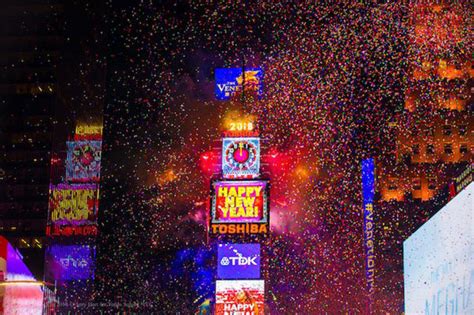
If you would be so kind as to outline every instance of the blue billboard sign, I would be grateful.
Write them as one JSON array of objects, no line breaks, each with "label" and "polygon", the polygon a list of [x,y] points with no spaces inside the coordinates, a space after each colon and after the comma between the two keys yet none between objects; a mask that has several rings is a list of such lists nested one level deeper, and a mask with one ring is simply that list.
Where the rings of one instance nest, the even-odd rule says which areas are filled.
[{"label": "blue billboard sign", "polygon": [[46,251],[46,260],[47,268],[54,280],[77,280],[94,279],[94,273],[95,247],[87,245],[51,245]]},{"label": "blue billboard sign", "polygon": [[241,68],[215,68],[215,95],[218,100],[228,100],[242,92],[245,81],[245,92],[255,92],[258,97],[261,98],[263,94],[263,70],[260,68],[246,68],[244,73]]},{"label": "blue billboard sign", "polygon": [[217,274],[220,279],[260,279],[260,244],[218,244],[218,261]]},{"label": "blue billboard sign", "polygon": [[374,211],[373,206],[375,187],[375,166],[374,159],[370,158],[362,161],[362,190],[363,212],[363,220],[365,256],[366,276],[367,287],[369,298],[371,298],[374,292],[375,271],[374,266]]}]

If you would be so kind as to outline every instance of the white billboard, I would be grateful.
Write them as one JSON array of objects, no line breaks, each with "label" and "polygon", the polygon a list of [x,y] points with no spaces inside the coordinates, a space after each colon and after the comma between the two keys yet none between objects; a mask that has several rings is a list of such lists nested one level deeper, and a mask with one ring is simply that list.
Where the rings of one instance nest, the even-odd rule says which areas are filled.
[{"label": "white billboard", "polygon": [[471,183],[444,207],[414,233],[403,243],[405,303],[405,314],[474,314],[474,183]]}]

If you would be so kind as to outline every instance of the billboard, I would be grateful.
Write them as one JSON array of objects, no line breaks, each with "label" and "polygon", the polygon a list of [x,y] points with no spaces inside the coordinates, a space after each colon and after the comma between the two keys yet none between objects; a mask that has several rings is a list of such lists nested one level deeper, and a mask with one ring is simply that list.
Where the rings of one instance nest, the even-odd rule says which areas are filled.
[{"label": "billboard", "polygon": [[222,145],[222,167],[223,177],[228,179],[233,178],[239,179],[246,178],[255,178],[259,176],[260,162],[260,139],[257,137],[234,137],[230,138],[223,138]]},{"label": "billboard", "polygon": [[367,288],[369,299],[369,306],[374,292],[375,271],[374,266],[374,212],[373,206],[375,185],[375,168],[374,159],[370,158],[362,161],[362,188],[363,220],[364,238],[366,277]]},{"label": "billboard", "polygon": [[263,70],[260,68],[245,68],[244,73],[241,68],[215,68],[215,95],[218,100],[228,100],[241,93],[244,86],[244,79],[245,81],[245,92],[254,92],[260,99],[263,94]]},{"label": "billboard", "polygon": [[78,141],[67,141],[66,180],[72,182],[98,182],[100,179],[101,157],[101,147],[102,141],[97,141],[82,140]]},{"label": "billboard", "polygon": [[260,315],[264,314],[264,280],[216,280],[216,287],[215,315]]},{"label": "billboard", "polygon": [[211,233],[216,234],[260,234],[268,232],[268,185],[267,181],[261,180],[243,180],[239,181],[216,181],[211,184]]},{"label": "billboard", "polygon": [[220,279],[260,279],[260,244],[218,244],[218,261],[217,274]]},{"label": "billboard", "polygon": [[472,182],[453,199],[409,237],[403,244],[404,283],[405,297],[405,314],[474,314],[474,208],[474,186]]},{"label": "billboard", "polygon": [[95,234],[97,228],[87,228],[87,226],[95,225],[97,220],[99,197],[99,190],[97,185],[93,184],[60,184],[56,186],[51,185],[49,196],[49,215],[47,235]]},{"label": "billboard", "polygon": [[95,246],[83,245],[60,245],[54,244],[46,249],[46,266],[48,276],[55,280],[78,280],[93,279],[94,275]]}]

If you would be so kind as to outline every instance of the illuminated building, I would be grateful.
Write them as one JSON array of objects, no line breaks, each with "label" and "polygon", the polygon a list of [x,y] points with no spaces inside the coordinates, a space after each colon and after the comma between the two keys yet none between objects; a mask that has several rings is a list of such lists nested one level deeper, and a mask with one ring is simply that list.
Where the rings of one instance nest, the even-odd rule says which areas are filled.
[{"label": "illuminated building", "polygon": [[409,58],[408,81],[405,93],[404,111],[396,117],[391,133],[395,139],[394,161],[379,168],[379,189],[382,201],[403,200],[406,195],[426,201],[433,197],[441,183],[451,176],[449,164],[467,163],[472,160],[474,144],[471,89],[470,84],[473,73],[470,52],[464,46],[467,42],[465,37],[468,26],[461,5],[414,5],[410,8],[409,23],[412,31],[409,35]]},{"label": "illuminated building", "polygon": [[5,1],[1,9],[0,60],[2,71],[0,77],[1,118],[0,177],[1,190],[0,195],[0,233],[8,237],[14,246],[20,248],[26,262],[30,267],[36,277],[41,278],[43,270],[41,263],[44,253],[43,244],[47,210],[47,204],[54,114],[57,103],[58,65],[63,41],[61,19],[64,6],[58,3],[51,3],[44,1]]},{"label": "illuminated building", "polygon": [[473,72],[471,52],[464,46],[468,44],[469,29],[468,8],[458,3],[446,4],[414,4],[409,6],[407,43],[408,47],[408,68],[405,95],[404,108],[392,121],[389,125],[393,142],[392,151],[377,161],[377,200],[375,205],[376,225],[375,237],[376,277],[376,310],[381,313],[390,312],[403,312],[404,296],[403,261],[402,243],[425,222],[448,202],[451,192],[454,180],[462,174],[470,173],[474,147],[471,86]]}]

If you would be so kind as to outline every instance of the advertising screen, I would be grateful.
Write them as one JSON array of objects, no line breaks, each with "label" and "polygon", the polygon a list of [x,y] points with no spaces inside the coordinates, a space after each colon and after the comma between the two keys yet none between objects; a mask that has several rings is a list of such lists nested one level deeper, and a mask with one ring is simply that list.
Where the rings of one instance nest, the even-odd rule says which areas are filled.
[{"label": "advertising screen", "polygon": [[53,279],[58,280],[78,280],[93,279],[94,271],[95,247],[87,245],[58,245],[54,244],[47,248],[46,253],[47,274]]},{"label": "advertising screen", "polygon": [[222,169],[224,178],[235,178],[239,179],[246,178],[254,178],[259,176],[260,160],[260,139],[256,137],[247,138],[245,137],[237,137],[235,138],[223,138],[222,145]]},{"label": "advertising screen", "polygon": [[66,235],[67,227],[76,228],[75,234],[88,234],[79,232],[89,231],[83,227],[96,224],[99,199],[99,191],[97,185],[93,184],[60,184],[56,186],[52,185],[50,187],[48,233],[50,235],[57,234],[62,235]]},{"label": "advertising screen", "polygon": [[253,92],[260,98],[263,94],[263,70],[260,68],[245,68],[245,79],[242,68],[215,68],[215,95],[218,100],[228,100],[237,95],[240,95],[244,86],[244,79],[245,81],[245,92]]},{"label": "advertising screen", "polygon": [[67,144],[68,152],[67,150],[66,171],[66,180],[72,182],[92,182],[90,181],[98,182],[100,179],[101,157],[101,141],[93,141],[83,140],[81,141],[68,141]]},{"label": "advertising screen", "polygon": [[215,315],[260,315],[264,314],[264,280],[216,280],[216,287]]},{"label": "advertising screen", "polygon": [[369,299],[372,299],[374,291],[375,272],[374,239],[374,212],[373,203],[375,191],[375,166],[374,159],[370,158],[362,161],[362,180],[363,216],[364,241],[365,253],[365,268],[367,288]]},{"label": "advertising screen", "polygon": [[405,314],[474,314],[474,186],[472,182],[468,187],[463,190],[453,199],[415,232],[403,243],[405,303]]},{"label": "advertising screen", "polygon": [[218,278],[223,279],[260,279],[260,244],[218,244],[218,255],[217,270]]},{"label": "advertising screen", "polygon": [[210,228],[211,234],[266,234],[268,231],[268,223],[269,219],[268,212],[268,182],[264,180],[248,180],[232,181],[216,181],[212,183],[211,204],[211,217]]}]

